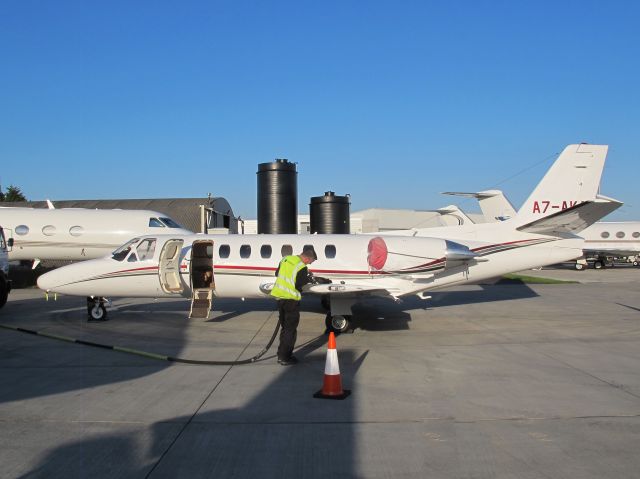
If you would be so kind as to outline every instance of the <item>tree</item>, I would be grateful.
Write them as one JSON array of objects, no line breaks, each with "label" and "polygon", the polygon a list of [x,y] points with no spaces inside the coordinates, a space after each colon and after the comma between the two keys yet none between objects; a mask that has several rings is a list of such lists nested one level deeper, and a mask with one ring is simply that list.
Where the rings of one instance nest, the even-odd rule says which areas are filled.
[{"label": "tree", "polygon": [[12,185],[10,185],[7,189],[5,194],[0,191],[0,201],[9,202],[15,202],[28,201],[24,195],[19,187]]}]

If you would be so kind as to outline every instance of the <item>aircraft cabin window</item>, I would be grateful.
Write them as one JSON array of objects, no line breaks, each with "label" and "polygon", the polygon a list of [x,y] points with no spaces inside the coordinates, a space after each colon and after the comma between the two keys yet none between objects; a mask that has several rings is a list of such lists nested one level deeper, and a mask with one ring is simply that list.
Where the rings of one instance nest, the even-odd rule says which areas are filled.
[{"label": "aircraft cabin window", "polygon": [[261,246],[261,248],[260,253],[262,258],[270,258],[272,254],[272,249],[271,245],[265,245],[267,244]]},{"label": "aircraft cabin window", "polygon": [[640,236],[640,232],[633,232],[632,236],[634,237],[632,238],[639,238]]},{"label": "aircraft cabin window", "polygon": [[602,232],[601,235],[602,238],[609,238],[610,235],[609,232]]},{"label": "aircraft cabin window", "polygon": [[181,228],[183,227],[172,219],[167,217],[161,217],[159,218],[162,223],[170,228]]},{"label": "aircraft cabin window", "polygon": [[51,225],[47,225],[42,228],[42,232],[44,235],[51,236],[55,235],[56,231],[56,230],[55,226]]},{"label": "aircraft cabin window", "polygon": [[71,235],[75,237],[81,236],[82,235],[84,231],[82,227],[80,226],[74,226],[70,228],[69,233]]},{"label": "aircraft cabin window", "polygon": [[149,221],[149,227],[165,227],[165,225],[157,218],[150,218]]},{"label": "aircraft cabin window", "polygon": [[289,256],[293,254],[293,249],[291,245],[286,244],[284,245],[283,245],[281,249],[281,253],[282,257],[284,257]]},{"label": "aircraft cabin window", "polygon": [[336,257],[336,249],[335,245],[326,245],[325,248],[325,257],[331,259]]},{"label": "aircraft cabin window", "polygon": [[224,244],[219,247],[219,253],[218,253],[220,258],[228,258],[230,255],[230,246],[226,244]]},{"label": "aircraft cabin window", "polygon": [[140,261],[150,260],[154,255],[156,243],[156,239],[145,239],[140,243],[136,249],[139,257]]},{"label": "aircraft cabin window", "polygon": [[132,246],[139,241],[139,238],[134,238],[121,246],[112,253],[112,259],[119,261],[123,261],[128,254],[131,250]]},{"label": "aircraft cabin window", "polygon": [[22,236],[27,234],[29,233],[29,229],[28,226],[24,225],[20,225],[15,228],[15,233]]},{"label": "aircraft cabin window", "polygon": [[620,231],[616,233],[616,237],[621,239],[625,237],[625,233],[621,231]]},{"label": "aircraft cabin window", "polygon": [[137,262],[137,257],[135,253],[136,252],[131,252],[131,253],[127,259],[128,262]]},{"label": "aircraft cabin window", "polygon": [[245,244],[240,247],[240,257],[243,258],[249,258],[251,254],[251,246]]}]

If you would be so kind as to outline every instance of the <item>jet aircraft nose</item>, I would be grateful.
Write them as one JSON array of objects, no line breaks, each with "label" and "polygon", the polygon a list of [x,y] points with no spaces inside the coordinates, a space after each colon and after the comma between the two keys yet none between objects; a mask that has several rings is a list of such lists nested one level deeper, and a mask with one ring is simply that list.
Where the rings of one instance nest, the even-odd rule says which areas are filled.
[{"label": "jet aircraft nose", "polygon": [[40,289],[50,292],[63,293],[72,293],[78,287],[78,283],[80,283],[92,274],[91,266],[98,260],[91,260],[72,264],[55,269],[40,276],[37,281],[37,284]]},{"label": "jet aircraft nose", "polygon": [[38,277],[37,282],[37,286],[41,289],[45,291],[57,292],[55,288],[61,284],[61,280],[59,272],[53,270],[42,275]]}]

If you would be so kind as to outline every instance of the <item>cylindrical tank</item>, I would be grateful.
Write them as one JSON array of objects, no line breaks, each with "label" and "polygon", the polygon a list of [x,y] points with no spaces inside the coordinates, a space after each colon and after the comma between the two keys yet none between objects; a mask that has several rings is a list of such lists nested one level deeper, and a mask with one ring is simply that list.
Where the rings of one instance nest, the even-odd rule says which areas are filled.
[{"label": "cylindrical tank", "polygon": [[258,165],[257,180],[258,193],[257,198],[258,233],[265,234],[297,234],[297,173],[295,164],[285,159],[277,159],[270,163],[262,163]]},{"label": "cylindrical tank", "polygon": [[310,233],[327,234],[350,234],[350,196],[336,196],[333,191],[325,192],[324,196],[312,197],[310,203]]}]

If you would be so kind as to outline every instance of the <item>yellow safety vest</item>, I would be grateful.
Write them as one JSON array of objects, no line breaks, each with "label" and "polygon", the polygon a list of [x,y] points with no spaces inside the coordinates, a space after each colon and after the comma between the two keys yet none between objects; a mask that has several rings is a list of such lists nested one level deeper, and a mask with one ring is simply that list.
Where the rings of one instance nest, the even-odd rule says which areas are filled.
[{"label": "yellow safety vest", "polygon": [[281,260],[279,267],[278,276],[271,292],[271,295],[279,299],[284,299],[301,300],[301,293],[296,289],[295,284],[297,275],[300,270],[306,267],[306,264],[301,260],[299,256],[287,256]]}]

